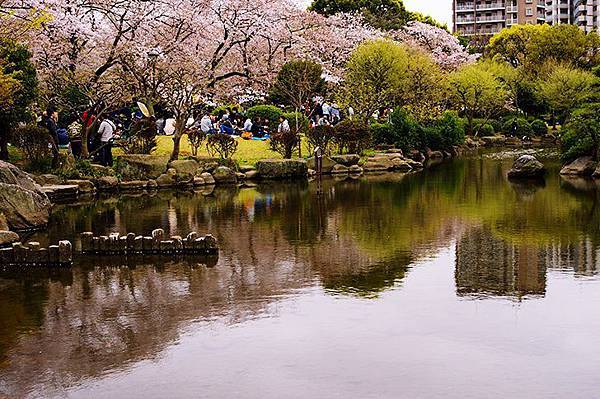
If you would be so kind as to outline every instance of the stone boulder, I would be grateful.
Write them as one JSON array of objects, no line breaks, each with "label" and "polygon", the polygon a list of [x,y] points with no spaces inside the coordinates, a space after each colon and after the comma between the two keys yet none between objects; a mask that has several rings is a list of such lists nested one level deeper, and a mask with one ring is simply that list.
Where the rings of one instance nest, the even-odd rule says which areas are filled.
[{"label": "stone boulder", "polygon": [[238,178],[235,171],[225,166],[219,166],[213,171],[212,175],[214,179],[217,184],[237,184]]},{"label": "stone boulder", "polygon": [[393,168],[393,169],[400,172],[404,172],[404,173],[412,171],[412,167],[409,162],[403,159],[399,158],[395,158],[392,160]]},{"label": "stone boulder", "polygon": [[119,185],[119,189],[123,191],[138,191],[146,189],[148,185],[148,182],[143,180],[131,180],[133,181],[128,181],[120,182]]},{"label": "stone boulder", "polygon": [[350,174],[355,175],[359,175],[363,173],[364,172],[363,168],[358,165],[352,165],[354,166],[350,166],[348,170]]},{"label": "stone boulder", "polygon": [[192,159],[188,160],[178,160],[169,162],[168,167],[176,170],[177,178],[178,181],[183,182],[193,180],[194,176],[196,176],[199,166],[198,162]]},{"label": "stone boulder", "polygon": [[349,167],[346,166],[341,164],[336,164],[333,169],[332,172],[332,174],[348,174],[349,172]]},{"label": "stone boulder", "polygon": [[546,172],[546,169],[543,164],[532,155],[523,155],[516,159],[512,167],[508,173],[508,178],[538,178],[543,177]]},{"label": "stone boulder", "polygon": [[156,179],[167,170],[167,166],[170,158],[167,156],[146,155],[140,154],[134,154],[132,155],[124,155],[117,157],[115,168],[120,174],[123,180],[143,180]]},{"label": "stone boulder", "polygon": [[192,158],[198,163],[198,171],[196,175],[206,172],[211,173],[219,166],[226,166],[233,170],[237,170],[237,166],[234,160],[230,159],[223,159],[216,157],[197,156]]},{"label": "stone boulder", "polygon": [[28,229],[41,227],[46,225],[50,216],[51,204],[47,196],[42,189],[29,175],[10,163],[0,161],[0,208],[4,214],[3,223],[13,230]]},{"label": "stone boulder", "polygon": [[252,169],[252,170],[247,171],[243,174],[245,174],[245,179],[248,180],[252,180],[257,178],[258,177],[258,173],[256,170]]},{"label": "stone boulder", "polygon": [[52,202],[64,202],[68,200],[76,199],[79,195],[79,186],[75,184],[63,184],[59,185],[42,186],[42,190]]},{"label": "stone boulder", "polygon": [[492,147],[503,146],[506,142],[506,137],[504,136],[484,136],[486,137],[481,137],[482,143],[483,141],[484,146],[488,147]]},{"label": "stone boulder", "polygon": [[167,188],[176,186],[178,182],[177,181],[177,173],[175,169],[171,168],[169,169],[168,169],[166,173],[161,174],[157,179],[156,177],[156,182],[159,188]]},{"label": "stone boulder", "polygon": [[293,160],[264,160],[257,162],[256,167],[259,174],[262,179],[269,179],[274,180],[291,178],[306,177],[308,173],[308,166],[306,161],[295,159]]},{"label": "stone boulder", "polygon": [[[338,163],[331,158],[323,155],[322,160],[322,173],[325,174],[331,174],[334,168],[337,164]],[[307,160],[307,165],[308,169],[310,169],[317,170],[316,165],[316,161],[315,157],[312,157]]]},{"label": "stone boulder", "polygon": [[41,175],[37,175],[33,177],[37,184],[41,186],[52,185],[59,185],[63,183],[63,179],[58,176],[51,174],[43,174]]},{"label": "stone boulder", "polygon": [[90,181],[88,180],[67,180],[66,183],[68,185],[77,185],[79,189],[79,194],[90,194],[95,193],[96,189],[95,185]]},{"label": "stone boulder", "polygon": [[569,164],[563,167],[560,172],[561,175],[582,176],[592,176],[596,170],[597,164],[590,155],[585,157],[581,157],[577,159]]},{"label": "stone boulder", "polygon": [[443,159],[444,157],[444,156],[443,152],[439,151],[433,151],[429,149],[427,149],[427,159],[431,159],[434,160],[439,159]]},{"label": "stone boulder", "polygon": [[95,179],[93,181],[96,187],[99,191],[113,191],[117,189],[118,187],[119,182],[117,178],[113,176],[106,176]]},{"label": "stone boulder", "polygon": [[350,167],[358,164],[360,160],[360,156],[356,154],[348,154],[346,155],[339,155],[331,156],[331,160],[332,160],[338,164],[340,164],[347,167]]},{"label": "stone boulder", "polygon": [[204,181],[206,185],[214,185],[216,182],[214,178],[210,173],[206,172],[205,172],[200,175],[200,176]]},{"label": "stone boulder", "polygon": [[14,243],[19,242],[20,238],[18,234],[12,231],[0,230],[0,248],[7,247],[11,246]]}]

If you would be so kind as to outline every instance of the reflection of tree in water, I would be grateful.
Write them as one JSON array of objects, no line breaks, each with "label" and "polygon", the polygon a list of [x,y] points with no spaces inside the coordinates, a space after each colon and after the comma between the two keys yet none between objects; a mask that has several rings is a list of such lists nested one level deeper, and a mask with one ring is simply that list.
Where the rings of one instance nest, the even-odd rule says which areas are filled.
[{"label": "reflection of tree in water", "polygon": [[497,237],[486,227],[480,227],[471,229],[464,233],[457,244],[456,251],[456,279],[457,291],[459,295],[485,295],[514,296],[518,298],[528,295],[545,295],[546,267],[543,253],[536,247],[521,246],[512,245]]}]

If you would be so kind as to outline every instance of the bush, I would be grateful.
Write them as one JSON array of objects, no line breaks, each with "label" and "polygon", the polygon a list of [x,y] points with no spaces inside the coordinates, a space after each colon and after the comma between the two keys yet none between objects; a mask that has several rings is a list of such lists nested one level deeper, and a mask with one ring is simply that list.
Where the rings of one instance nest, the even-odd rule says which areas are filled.
[{"label": "bush", "polygon": [[237,150],[238,142],[231,136],[226,134],[222,134],[213,134],[209,136],[206,146],[208,153],[213,157],[218,155],[222,159],[227,159],[232,157]]},{"label": "bush", "polygon": [[458,116],[455,112],[450,111],[446,111],[440,119],[435,122],[435,124],[439,132],[441,139],[441,145],[440,149],[444,150],[464,143],[465,137],[465,129],[463,121]]},{"label": "bush", "polygon": [[569,162],[581,156],[591,155],[597,158],[598,156],[600,141],[600,103],[595,103],[576,110],[573,113],[571,117],[562,130],[561,144],[562,156],[563,161]]},{"label": "bush", "polygon": [[506,119],[503,125],[503,130],[504,134],[519,137],[527,137],[531,136],[533,132],[531,126],[527,120],[524,118],[511,117]]},{"label": "bush", "polygon": [[216,116],[220,118],[221,116],[229,110],[233,110],[238,108],[239,106],[235,104],[226,104],[216,107],[211,113],[211,115]]},{"label": "bush", "polygon": [[495,130],[493,126],[491,124],[487,123],[483,125],[482,125],[479,131],[479,134],[482,136],[492,136],[495,134]]},{"label": "bush", "polygon": [[398,140],[395,134],[395,131],[391,123],[386,123],[382,124],[378,123],[373,123],[375,124],[371,124],[371,128],[373,140],[373,144],[378,145],[395,145]]},{"label": "bush", "polygon": [[157,134],[157,128],[155,120],[152,118],[144,118],[139,120],[134,121],[131,127],[129,136],[127,140],[123,142],[122,146],[125,152],[129,154],[150,154],[157,146],[157,142],[156,138]]},{"label": "bush", "polygon": [[248,109],[246,115],[253,120],[258,117],[262,120],[268,119],[269,123],[270,130],[275,130],[279,123],[279,119],[282,114],[283,116],[283,111],[276,106],[268,105],[259,105]]},{"label": "bush", "polygon": [[335,126],[335,143],[337,146],[340,154],[346,153],[351,154],[360,154],[371,145],[372,140],[370,126],[357,120],[346,119]]},{"label": "bush", "polygon": [[30,169],[43,171],[48,170],[50,164],[49,159],[52,158],[52,152],[49,147],[50,137],[48,130],[45,128],[34,125],[27,125],[16,128],[13,132],[13,143],[22,153],[24,158],[28,164]]},{"label": "bush", "polygon": [[[283,115],[288,121],[291,128],[294,129],[296,128],[296,122],[298,125],[298,132],[302,134],[306,134],[309,129],[309,121],[307,117],[303,113],[297,112],[291,112],[289,113],[284,113]],[[279,119],[277,119],[277,126],[279,123]]]},{"label": "bush", "polygon": [[539,136],[545,136],[548,132],[548,126],[543,120],[537,119],[531,123],[531,128],[533,132],[534,135]]},{"label": "bush", "polygon": [[502,133],[503,129],[503,125],[501,121],[495,119],[491,119],[487,122],[493,127],[494,132],[497,133]]},{"label": "bush", "polygon": [[424,138],[425,134],[422,128],[405,110],[398,108],[391,114],[391,127],[393,132],[392,136],[395,140],[394,144],[405,152],[407,153],[414,149],[424,149],[427,145]]},{"label": "bush", "polygon": [[282,155],[286,159],[292,159],[293,153],[297,150],[299,143],[299,137],[298,133],[294,127],[290,126],[291,128],[289,132],[284,132],[280,133],[275,131],[271,136],[270,142],[270,146],[273,151],[277,152]]},{"label": "bush", "polygon": [[198,156],[198,151],[202,144],[206,138],[206,134],[201,129],[197,128],[192,128],[187,131],[188,140],[190,144],[191,148],[192,156]]},{"label": "bush", "polygon": [[331,152],[331,148],[334,141],[336,132],[333,126],[325,125],[327,126],[317,126],[311,129],[307,133],[307,138],[310,152],[313,153],[316,148],[319,147],[321,148],[324,154],[329,155]]}]

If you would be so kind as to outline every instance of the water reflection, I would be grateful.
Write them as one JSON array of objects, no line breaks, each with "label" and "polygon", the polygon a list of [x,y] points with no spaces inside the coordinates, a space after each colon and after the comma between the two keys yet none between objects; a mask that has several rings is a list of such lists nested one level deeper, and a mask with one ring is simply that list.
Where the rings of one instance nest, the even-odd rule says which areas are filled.
[{"label": "water reflection", "polygon": [[555,164],[544,182],[507,182],[508,162],[475,158],[444,164],[418,175],[377,176],[355,180],[325,181],[323,196],[317,196],[314,184],[267,184],[248,189],[220,189],[198,192],[162,192],[57,206],[48,231],[30,236],[44,245],[63,237],[77,242],[81,230],[102,234],[113,232],[145,234],[160,226],[173,235],[194,231],[216,235],[222,249],[218,260],[117,259],[79,259],[73,270],[3,271],[0,277],[0,392],[15,397],[52,390],[59,393],[84,379],[98,377],[112,370],[123,370],[140,361],[160,357],[164,349],[180,341],[182,332],[201,324],[243,325],[254,319],[277,317],[277,303],[321,289],[325,295],[379,303],[385,291],[402,290],[415,264],[456,243],[454,264],[457,296],[473,298],[527,298],[542,301],[548,291],[548,270],[567,270],[575,276],[595,277],[598,270],[598,188],[588,182],[570,183],[559,178]]}]

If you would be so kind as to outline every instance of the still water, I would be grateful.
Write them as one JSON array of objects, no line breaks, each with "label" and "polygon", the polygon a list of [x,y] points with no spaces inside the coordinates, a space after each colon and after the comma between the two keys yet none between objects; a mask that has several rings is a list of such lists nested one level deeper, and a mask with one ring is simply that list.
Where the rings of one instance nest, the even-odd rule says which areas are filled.
[{"label": "still water", "polygon": [[173,261],[152,259],[128,261],[122,259],[81,261],[70,270],[0,271],[0,397],[17,398],[557,398],[600,398],[600,187],[586,180],[566,180],[558,176],[558,164],[549,159],[550,173],[543,182],[510,183],[505,177],[511,161],[479,155],[440,165],[417,175],[392,175],[324,182],[324,196],[317,197],[315,184],[266,184],[253,188],[208,190],[101,199],[93,203],[57,205],[48,231],[30,237],[43,242],[76,237],[80,231],[148,233],[158,226],[173,234],[185,234],[191,230],[216,235],[222,248],[218,260]]}]

